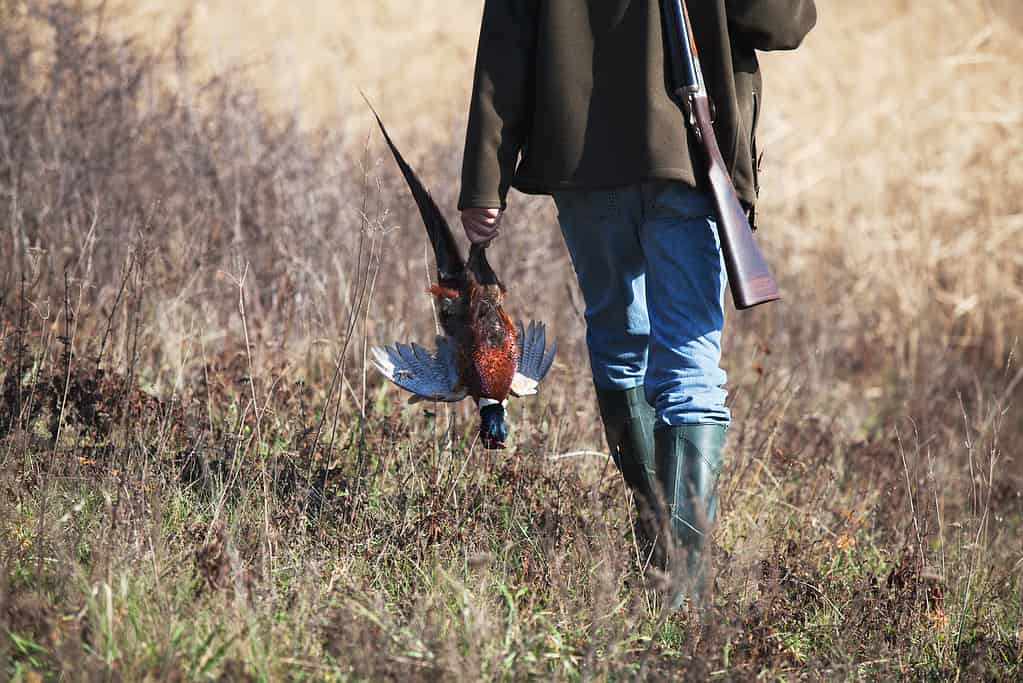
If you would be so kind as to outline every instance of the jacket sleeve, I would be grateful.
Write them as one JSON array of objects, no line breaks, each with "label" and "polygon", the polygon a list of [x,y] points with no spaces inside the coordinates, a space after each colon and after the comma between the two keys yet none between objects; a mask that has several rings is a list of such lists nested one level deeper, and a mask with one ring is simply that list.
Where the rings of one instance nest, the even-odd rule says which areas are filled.
[{"label": "jacket sleeve", "polygon": [[732,30],[755,49],[762,51],[796,49],[816,23],[817,15],[816,8],[813,0],[726,0],[726,7],[729,24]]},{"label": "jacket sleeve", "polygon": [[521,148],[528,134],[533,106],[533,74],[538,0],[486,0],[479,42],[464,152],[459,208],[503,208]]}]

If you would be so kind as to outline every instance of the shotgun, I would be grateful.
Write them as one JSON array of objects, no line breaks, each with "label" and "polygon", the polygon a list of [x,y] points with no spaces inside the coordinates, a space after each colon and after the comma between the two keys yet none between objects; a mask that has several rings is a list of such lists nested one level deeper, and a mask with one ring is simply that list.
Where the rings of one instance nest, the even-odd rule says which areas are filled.
[{"label": "shotgun", "polygon": [[671,69],[671,87],[688,124],[705,151],[709,178],[717,213],[719,233],[725,265],[734,302],[737,309],[744,309],[782,298],[765,259],[756,243],[745,211],[739,200],[716,139],[712,121],[711,106],[707,92],[685,0],[662,0],[661,4],[666,33],[666,42]]}]

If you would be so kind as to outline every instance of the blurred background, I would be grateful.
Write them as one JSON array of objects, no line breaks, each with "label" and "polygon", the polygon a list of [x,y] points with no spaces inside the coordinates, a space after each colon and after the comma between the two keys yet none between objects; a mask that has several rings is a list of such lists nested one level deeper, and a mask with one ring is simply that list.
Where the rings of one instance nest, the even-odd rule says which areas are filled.
[{"label": "blurred background", "polygon": [[[801,306],[818,306],[829,321],[829,334],[844,337],[847,350],[865,349],[863,334],[878,351],[896,352],[914,372],[923,334],[942,346],[980,354],[995,367],[1005,360],[1021,324],[1020,256],[1007,246],[1020,241],[1020,136],[1014,134],[1023,116],[1023,86],[1014,75],[1023,11],[1013,0],[989,0],[966,7],[942,2],[854,6],[825,0],[820,3],[820,24],[797,53],[764,55],[765,107],[759,145],[765,152],[762,239],[796,294],[771,317],[799,315]],[[125,35],[144,35],[154,45],[166,44],[187,16],[184,46],[190,56],[188,75],[195,83],[230,70],[258,93],[260,106],[293,118],[301,131],[332,134],[350,159],[359,159],[369,140],[371,163],[381,158],[359,90],[374,101],[409,156],[423,169],[436,193],[450,200],[457,173],[481,2],[424,0],[413,7],[397,2],[254,2],[241,9],[229,2],[139,2],[107,4],[108,21]],[[524,230],[509,229],[500,253],[511,265],[542,249],[560,253],[556,297],[568,273],[546,202],[519,197],[511,210],[540,218]],[[403,225],[402,244],[420,243],[415,223]]]},{"label": "blurred background", "polygon": [[[272,678],[326,652],[357,678],[420,675],[500,676],[513,663],[536,676],[626,676],[675,662],[782,675],[809,664],[856,676],[947,678],[983,661],[978,677],[1013,679],[1022,662],[1023,376],[1019,360],[1023,315],[1023,7],[1018,0],[849,2],[818,0],[819,24],[797,52],[762,55],[765,89],[758,146],[764,153],[759,237],[786,299],[750,312],[728,311],[724,352],[733,414],[717,544],[717,629],[691,642],[634,597],[629,504],[605,449],[589,380],[579,295],[549,199],[513,194],[503,234],[490,251],[514,317],[545,319],[559,343],[558,361],[539,398],[512,407],[512,448],[499,456],[473,447],[473,406],[412,408],[365,363],[371,344],[432,338],[434,324],[426,288],[434,270],[418,215],[358,93],[364,90],[453,223],[481,1],[458,0],[46,1],[0,0],[0,331],[2,335],[3,538],[11,537],[10,615],[41,614],[24,629],[53,652],[54,670],[80,662],[140,679],[178,661],[208,662],[217,643],[244,669]],[[103,604],[92,584],[118,576],[123,589]],[[78,527],[61,514],[78,498],[93,500]],[[76,551],[82,532],[109,540],[94,552]],[[250,621],[237,633],[217,630],[241,613]],[[192,603],[194,581],[219,596]],[[165,630],[169,623],[197,632],[175,641]],[[38,562],[37,547],[48,547],[60,562]],[[131,529],[153,529],[148,546]],[[609,615],[582,625],[577,615]]]},{"label": "blurred background", "polygon": [[[758,147],[765,152],[760,238],[789,296],[783,304],[729,319],[728,353],[736,387],[756,347],[786,350],[774,362],[827,377],[829,401],[859,400],[842,408],[861,420],[885,401],[935,377],[1005,368],[1023,322],[1021,216],[1023,81],[1016,76],[1022,9],[1011,0],[993,0],[968,6],[946,3],[851,4],[822,0],[819,25],[797,52],[763,55],[766,94]],[[149,197],[179,229],[170,233],[191,259],[208,265],[162,293],[180,302],[162,323],[182,331],[198,310],[183,294],[204,277],[249,267],[250,299],[263,308],[253,324],[290,345],[330,337],[343,327],[357,267],[351,261],[358,236],[375,236],[385,277],[378,281],[364,332],[378,340],[428,334],[432,324],[423,287],[428,269],[418,223],[358,94],[361,88],[376,104],[400,145],[454,220],[458,171],[481,2],[424,0],[413,7],[397,2],[254,2],[242,9],[229,2],[114,2],[106,3],[99,27],[158,50],[146,87],[164,89],[197,115],[215,135],[202,144],[201,170],[213,170],[213,205],[188,218],[171,210],[174,197]],[[572,382],[586,385],[579,300],[548,200],[513,195],[508,228],[493,252],[500,273],[512,285],[510,307],[517,315],[547,318],[565,343],[562,358]],[[232,293],[214,285],[203,295],[204,325],[237,326]],[[113,269],[131,246],[115,227],[99,225],[92,239]],[[212,216],[237,200],[250,205],[230,229]],[[196,229],[210,221],[209,236],[196,240]],[[254,126],[264,132],[245,140],[243,132]],[[104,288],[94,278],[93,294],[102,299]],[[26,254],[24,239],[11,253]],[[268,202],[265,187],[281,193]],[[171,273],[185,264],[167,263]]]}]

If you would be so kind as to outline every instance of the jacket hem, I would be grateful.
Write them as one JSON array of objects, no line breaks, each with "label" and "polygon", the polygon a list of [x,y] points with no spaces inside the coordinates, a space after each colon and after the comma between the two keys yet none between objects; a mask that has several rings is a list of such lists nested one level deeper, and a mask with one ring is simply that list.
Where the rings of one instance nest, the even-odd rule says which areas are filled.
[{"label": "jacket hem", "polygon": [[[600,190],[626,186],[652,180],[665,180],[678,181],[698,190],[710,190],[706,184],[697,182],[691,173],[683,169],[675,168],[656,168],[640,174],[611,178],[569,180],[554,180],[525,175],[516,175],[511,182],[512,187],[525,194],[538,195],[550,195],[561,190]],[[748,207],[756,205],[756,194],[736,189],[737,195],[742,203]]]}]

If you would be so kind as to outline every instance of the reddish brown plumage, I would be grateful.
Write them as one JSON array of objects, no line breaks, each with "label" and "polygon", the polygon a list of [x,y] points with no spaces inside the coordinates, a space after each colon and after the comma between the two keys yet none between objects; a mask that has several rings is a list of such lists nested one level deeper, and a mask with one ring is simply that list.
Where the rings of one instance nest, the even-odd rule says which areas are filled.
[{"label": "reddish brown plumage", "polygon": [[497,309],[503,326],[503,337],[498,345],[491,344],[482,332],[474,330],[475,342],[473,346],[473,363],[475,374],[479,381],[479,395],[474,398],[484,397],[502,401],[509,395],[513,378],[517,369],[518,351],[514,325],[503,309]]},{"label": "reddish brown plumage", "polygon": [[451,299],[455,299],[459,297],[459,293],[457,290],[450,287],[446,287],[439,285],[433,285],[426,291],[442,299],[446,298]]},{"label": "reddish brown plumage", "polygon": [[[430,289],[444,309],[461,312],[446,319],[446,332],[457,340],[459,352],[459,375],[470,395],[477,401],[482,397],[502,402],[509,396],[513,379],[518,367],[519,348],[514,323],[501,306],[503,294],[498,286],[481,285],[471,280],[467,284],[468,293],[463,294],[448,287],[434,287]],[[467,307],[457,304],[468,301]]]}]

